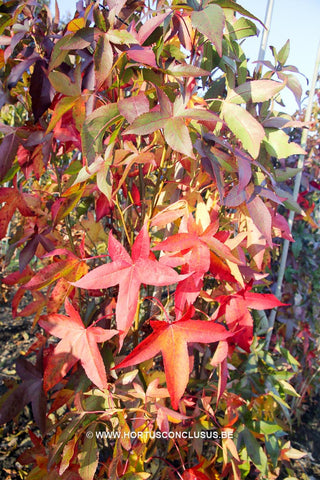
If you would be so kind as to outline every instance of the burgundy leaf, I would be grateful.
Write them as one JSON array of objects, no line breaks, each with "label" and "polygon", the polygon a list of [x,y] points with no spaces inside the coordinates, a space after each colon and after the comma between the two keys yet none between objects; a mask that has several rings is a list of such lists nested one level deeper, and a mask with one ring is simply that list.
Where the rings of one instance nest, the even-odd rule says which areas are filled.
[{"label": "burgundy leaf", "polygon": [[19,142],[17,136],[13,133],[5,136],[2,141],[0,147],[0,181],[4,179],[5,176],[11,167],[14,159],[17,153]]},{"label": "burgundy leaf", "polygon": [[21,273],[26,267],[29,263],[33,257],[36,251],[37,247],[39,243],[39,236],[35,235],[25,246],[20,253],[19,258],[19,269]]},{"label": "burgundy leaf", "polygon": [[36,123],[47,109],[48,109],[51,104],[54,94],[53,88],[46,75],[45,70],[48,66],[45,60],[41,59],[36,61],[30,83],[30,93],[32,101],[32,110],[34,117]]},{"label": "burgundy leaf", "polygon": [[42,383],[42,370],[41,365],[34,365],[28,361],[23,357],[19,357],[16,364],[17,372],[23,381],[9,396],[0,408],[0,424],[7,423],[19,414],[19,413],[24,407],[26,405],[31,402],[33,414],[36,422],[42,434],[44,434],[46,429],[46,410],[47,400],[44,393]]},{"label": "burgundy leaf", "polygon": [[30,66],[34,64],[36,61],[40,59],[40,58],[39,54],[35,53],[31,55],[31,56],[24,60],[19,63],[13,67],[7,81],[8,88],[10,89],[14,87],[20,79],[21,78],[23,73],[28,70]]}]

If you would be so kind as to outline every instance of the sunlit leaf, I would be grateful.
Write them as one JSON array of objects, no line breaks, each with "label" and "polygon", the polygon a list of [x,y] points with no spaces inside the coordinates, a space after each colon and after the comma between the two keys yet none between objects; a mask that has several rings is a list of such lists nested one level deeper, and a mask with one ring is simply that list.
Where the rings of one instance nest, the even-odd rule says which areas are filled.
[{"label": "sunlit leaf", "polygon": [[223,31],[225,23],[225,17],[224,13],[222,9],[219,5],[213,4],[209,4],[204,10],[194,11],[191,16],[192,23],[195,29],[196,28],[212,42],[215,46],[220,57],[222,56],[222,41]]},{"label": "sunlit leaf", "polygon": [[222,109],[223,118],[230,129],[241,142],[243,146],[250,154],[253,158],[257,158],[259,154],[261,142],[265,136],[264,130],[260,123],[248,112],[243,108],[237,105],[226,102],[224,102]]}]

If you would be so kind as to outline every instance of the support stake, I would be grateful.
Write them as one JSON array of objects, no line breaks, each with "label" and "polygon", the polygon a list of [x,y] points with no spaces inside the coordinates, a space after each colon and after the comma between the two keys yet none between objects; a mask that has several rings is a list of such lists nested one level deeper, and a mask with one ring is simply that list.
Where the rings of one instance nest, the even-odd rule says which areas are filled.
[{"label": "support stake", "polygon": [[[319,42],[316,60],[314,68],[313,76],[310,88],[307,107],[305,117],[305,122],[309,122],[311,118],[313,104],[320,63],[320,42]],[[282,290],[282,286],[285,270],[289,248],[289,239],[284,241],[283,247],[275,294],[278,299],[281,299]],[[304,155],[300,155],[298,161],[297,167],[302,170],[296,175],[294,184],[293,197],[296,201],[299,193],[299,192],[304,164]],[[277,309],[273,309],[269,317],[268,328],[265,343],[265,350],[268,350],[277,312]],[[308,132],[307,128],[302,130],[301,143],[302,148],[306,147]],[[290,231],[291,231],[295,214],[294,211],[290,210],[288,221]]]}]

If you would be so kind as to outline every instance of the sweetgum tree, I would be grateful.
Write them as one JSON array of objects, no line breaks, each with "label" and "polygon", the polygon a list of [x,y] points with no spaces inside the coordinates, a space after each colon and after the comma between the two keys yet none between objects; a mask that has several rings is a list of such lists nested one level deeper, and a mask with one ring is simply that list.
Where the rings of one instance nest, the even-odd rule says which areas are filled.
[{"label": "sweetgum tree", "polygon": [[[277,212],[280,205],[296,207],[289,192],[279,187],[276,160],[305,152],[282,129],[291,127],[290,118],[276,110],[282,89],[289,87],[298,95],[291,68],[285,68],[288,44],[278,53],[284,67],[271,69],[265,77],[249,75],[242,39],[257,34],[256,18],[233,0],[134,2],[107,0],[84,5],[78,2],[75,17],[60,31],[57,11],[53,20],[47,7],[12,1],[1,5],[1,144],[0,235],[8,244],[3,284],[15,287],[11,314],[31,317],[35,342],[17,362],[16,370],[21,379],[2,401],[0,423],[10,422],[30,402],[35,423],[29,433],[34,446],[18,458],[29,478],[111,479],[184,478],[277,478],[279,462],[299,454],[282,441],[284,425],[277,412],[282,409],[288,421],[286,394],[296,394],[288,381],[296,364],[287,352],[285,365],[278,351],[271,355],[263,350],[263,327],[256,325],[257,338],[251,309],[258,311],[284,305],[270,293],[270,254],[281,238],[292,239],[285,216]],[[220,436],[208,438],[211,430],[217,430]]]}]

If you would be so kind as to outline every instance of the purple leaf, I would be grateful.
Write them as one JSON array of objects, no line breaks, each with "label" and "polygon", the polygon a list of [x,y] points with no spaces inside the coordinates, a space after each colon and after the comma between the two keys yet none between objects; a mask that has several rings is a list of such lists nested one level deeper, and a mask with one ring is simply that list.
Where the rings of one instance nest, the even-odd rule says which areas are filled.
[{"label": "purple leaf", "polygon": [[49,252],[55,249],[55,246],[52,241],[42,234],[40,234],[39,233],[38,238],[42,246]]},{"label": "purple leaf", "polygon": [[251,178],[252,174],[250,161],[246,160],[243,156],[239,156],[237,157],[238,163],[239,182],[238,186],[239,192],[243,191],[245,189],[249,182]]},{"label": "purple leaf", "polygon": [[30,93],[32,101],[32,109],[35,121],[36,123],[47,109],[48,109],[51,104],[54,95],[54,91],[45,72],[47,65],[46,61],[41,59],[36,62],[30,83]]},{"label": "purple leaf", "polygon": [[19,142],[15,133],[5,135],[0,146],[0,180],[4,180],[3,179],[11,167],[17,152]]},{"label": "purple leaf", "polygon": [[46,429],[46,406],[47,402],[42,385],[42,366],[39,361],[35,366],[23,357],[19,357],[16,364],[16,369],[23,382],[16,388],[13,391],[2,405],[0,409],[0,424],[7,423],[17,416],[24,406],[31,402],[33,414],[36,422],[42,434],[44,434]]},{"label": "purple leaf", "polygon": [[39,236],[35,235],[25,246],[20,253],[19,260],[19,269],[21,273],[26,267],[29,263],[33,257],[36,251],[37,247],[39,243]]},{"label": "purple leaf", "polygon": [[7,85],[9,89],[13,88],[17,83],[20,79],[22,75],[26,70],[40,58],[39,54],[35,53],[28,58],[22,61],[13,67],[7,81]]}]

